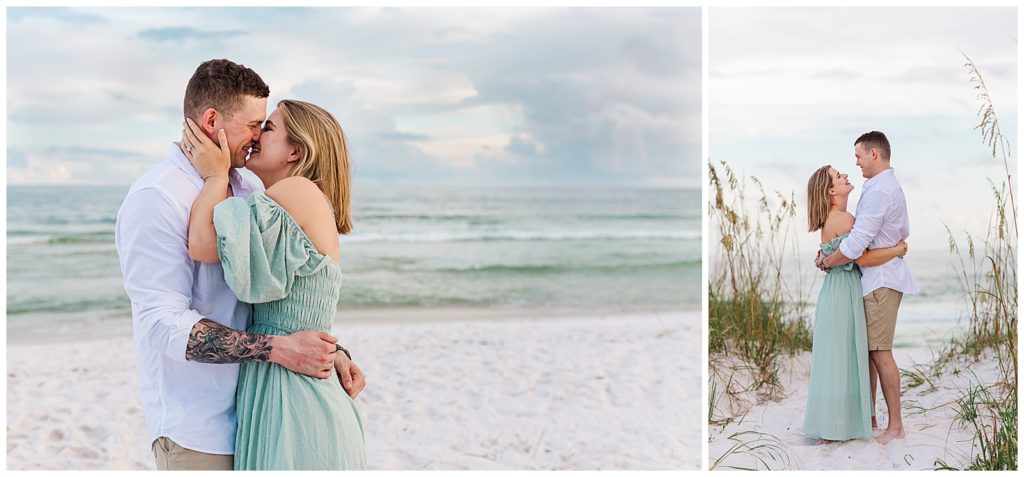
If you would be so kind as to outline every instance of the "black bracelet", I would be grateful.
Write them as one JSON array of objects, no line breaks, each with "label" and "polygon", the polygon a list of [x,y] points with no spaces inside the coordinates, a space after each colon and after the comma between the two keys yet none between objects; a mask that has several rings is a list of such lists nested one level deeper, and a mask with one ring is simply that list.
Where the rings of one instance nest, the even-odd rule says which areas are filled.
[{"label": "black bracelet", "polygon": [[338,352],[339,351],[344,352],[344,353],[348,358],[350,361],[352,358],[350,352],[339,344],[336,344],[336,348]]}]

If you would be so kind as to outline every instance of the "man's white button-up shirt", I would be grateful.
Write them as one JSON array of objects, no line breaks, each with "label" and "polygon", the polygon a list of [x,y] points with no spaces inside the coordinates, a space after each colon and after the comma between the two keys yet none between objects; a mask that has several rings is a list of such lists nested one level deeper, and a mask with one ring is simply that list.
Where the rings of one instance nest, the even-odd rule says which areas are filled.
[{"label": "man's white button-up shirt", "polygon": [[[189,211],[203,186],[202,178],[177,146],[172,143],[166,158],[139,178],[132,186],[118,212],[115,229],[115,241],[124,279],[124,286],[131,303],[134,336],[140,375],[141,400],[151,441],[164,435],[185,448],[212,454],[234,454],[235,394],[239,364],[206,364],[185,360],[185,353],[189,332],[199,320],[206,318],[234,329],[245,330],[251,313],[250,305],[238,301],[225,282],[221,265],[196,262],[189,258],[187,239]],[[246,197],[263,186],[232,169],[228,180],[235,196]]]},{"label": "man's white button-up shirt", "polygon": [[[849,236],[840,243],[839,250],[847,257],[854,260],[860,257],[866,249],[885,248],[894,246],[901,240],[907,239],[910,233],[909,220],[904,193],[891,168],[883,171],[866,181],[856,208],[855,224]],[[863,292],[865,296],[878,288],[887,287],[905,293],[919,293],[919,288],[903,258],[897,257],[879,266],[869,267],[861,267]]]}]

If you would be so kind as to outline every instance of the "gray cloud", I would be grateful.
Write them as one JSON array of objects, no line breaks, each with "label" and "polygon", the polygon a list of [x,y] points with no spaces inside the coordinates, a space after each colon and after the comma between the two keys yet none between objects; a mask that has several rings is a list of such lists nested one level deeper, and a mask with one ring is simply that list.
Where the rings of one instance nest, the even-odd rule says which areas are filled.
[{"label": "gray cloud", "polygon": [[235,30],[229,31],[204,31],[186,27],[164,27],[160,28],[151,28],[140,31],[137,36],[144,40],[154,42],[160,42],[179,43],[193,41],[201,42],[206,41],[214,41],[227,40],[236,37],[247,35],[248,32]]},{"label": "gray cloud", "polygon": [[20,147],[8,146],[8,166],[25,166],[29,158],[44,158],[48,160],[58,160],[64,162],[90,162],[96,159],[105,159],[120,161],[128,160],[133,161],[148,161],[152,159],[145,154],[137,151],[113,148],[104,148],[73,146],[61,147],[55,146],[43,147],[35,149]]},{"label": "gray cloud", "polygon": [[[622,46],[623,52],[634,60],[636,66],[642,71],[653,76],[672,78],[685,73],[687,68],[687,61],[693,61],[692,55],[686,55],[684,45],[660,41],[647,37],[632,34],[623,41]],[[697,39],[688,38],[681,41],[697,44]]]},{"label": "gray cloud", "polygon": [[947,83],[951,82],[962,81],[966,74],[964,68],[959,65],[951,64],[947,65],[925,65],[913,66],[897,75],[890,76],[888,79],[895,81],[918,82]]},{"label": "gray cloud", "polygon": [[144,160],[149,159],[137,151],[132,151],[120,149],[73,146],[68,147],[47,147],[42,152],[48,155],[55,155],[64,156],[72,160],[88,160],[89,158],[100,157],[115,159],[125,159]]},{"label": "gray cloud", "polygon": [[735,78],[745,78],[756,77],[765,78],[779,75],[785,72],[781,69],[777,68],[769,68],[749,69],[739,70],[720,68],[713,65],[709,69],[712,80],[716,79]]},{"label": "gray cloud", "polygon": [[835,68],[818,72],[810,76],[815,79],[827,79],[845,81],[851,81],[856,80],[862,77],[861,73],[850,69],[840,68]]},{"label": "gray cloud", "polygon": [[[319,104],[336,116],[349,137],[355,173],[363,179],[386,183],[417,181],[527,185],[557,181],[629,185],[659,180],[700,182],[700,9],[566,8],[540,9],[189,8],[181,9],[97,9],[87,11],[111,19],[108,25],[77,35],[73,29],[43,31],[9,28],[9,44],[31,46],[15,50],[9,61],[9,120],[12,144],[24,146],[45,141],[44,130],[59,124],[67,131],[58,147],[100,150],[124,140],[132,150],[148,151],[177,135],[183,86],[197,64],[211,57],[227,57],[256,69],[271,87],[270,109],[278,98],[296,98]],[[223,29],[225,18],[259,33],[260,48],[253,48],[247,32]],[[91,53],[97,50],[113,53],[101,59]]]},{"label": "gray cloud", "polygon": [[543,146],[536,141],[532,140],[525,134],[518,134],[513,136],[509,144],[506,149],[506,151],[512,154],[529,157],[538,156]]},{"label": "gray cloud", "polygon": [[7,163],[8,167],[24,167],[27,163],[25,155],[21,151],[14,147],[8,146],[7,149]]},{"label": "gray cloud", "polygon": [[383,132],[376,135],[377,138],[386,141],[425,141],[431,139],[427,135],[404,132]]},{"label": "gray cloud", "polygon": [[76,9],[45,7],[7,7],[7,19],[11,22],[21,22],[31,18],[39,18],[56,20],[63,23],[67,23],[79,25],[88,24],[99,24],[108,23],[107,19],[99,15]]}]

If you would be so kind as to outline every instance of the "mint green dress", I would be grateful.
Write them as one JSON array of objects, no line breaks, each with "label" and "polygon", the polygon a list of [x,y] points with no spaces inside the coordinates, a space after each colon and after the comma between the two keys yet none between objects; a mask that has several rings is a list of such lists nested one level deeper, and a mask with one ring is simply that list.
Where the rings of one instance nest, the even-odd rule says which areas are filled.
[{"label": "mint green dress", "polygon": [[[331,258],[320,253],[287,211],[262,192],[256,192],[247,199],[230,198],[216,205],[214,212],[219,254],[227,283],[241,301],[253,304],[253,321],[247,332],[260,334],[285,335],[302,330],[316,330],[330,333],[340,294],[341,273],[339,265]],[[336,374],[323,380],[294,373],[279,365],[265,362],[246,362],[241,365],[236,392],[237,426],[234,461],[235,470],[329,470],[365,468],[364,436],[360,413],[352,400],[344,391]]]},{"label": "mint green dress", "polygon": [[[811,373],[803,430],[809,436],[839,441],[871,437],[867,336],[860,270],[853,262],[839,267],[833,267],[827,274],[820,291],[816,307],[813,334]],[[819,246],[827,256],[837,250],[841,241],[850,234],[847,233]]]}]

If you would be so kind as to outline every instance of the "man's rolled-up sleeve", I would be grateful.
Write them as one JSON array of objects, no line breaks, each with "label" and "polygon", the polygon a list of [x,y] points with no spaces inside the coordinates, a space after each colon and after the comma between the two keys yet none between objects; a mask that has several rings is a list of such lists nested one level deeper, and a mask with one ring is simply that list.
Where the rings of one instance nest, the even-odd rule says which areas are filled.
[{"label": "man's rolled-up sleeve", "polygon": [[847,258],[855,260],[861,256],[878,234],[884,219],[889,197],[883,192],[875,189],[866,192],[861,198],[854,226],[849,236],[840,243],[839,250]]},{"label": "man's rolled-up sleeve", "polygon": [[126,199],[119,213],[116,226],[116,242],[124,279],[125,290],[132,303],[136,330],[148,345],[176,361],[186,362],[185,353],[189,335],[194,325],[205,317],[191,308],[194,263],[188,255],[187,240],[188,212],[157,189],[143,189],[132,194]]}]

